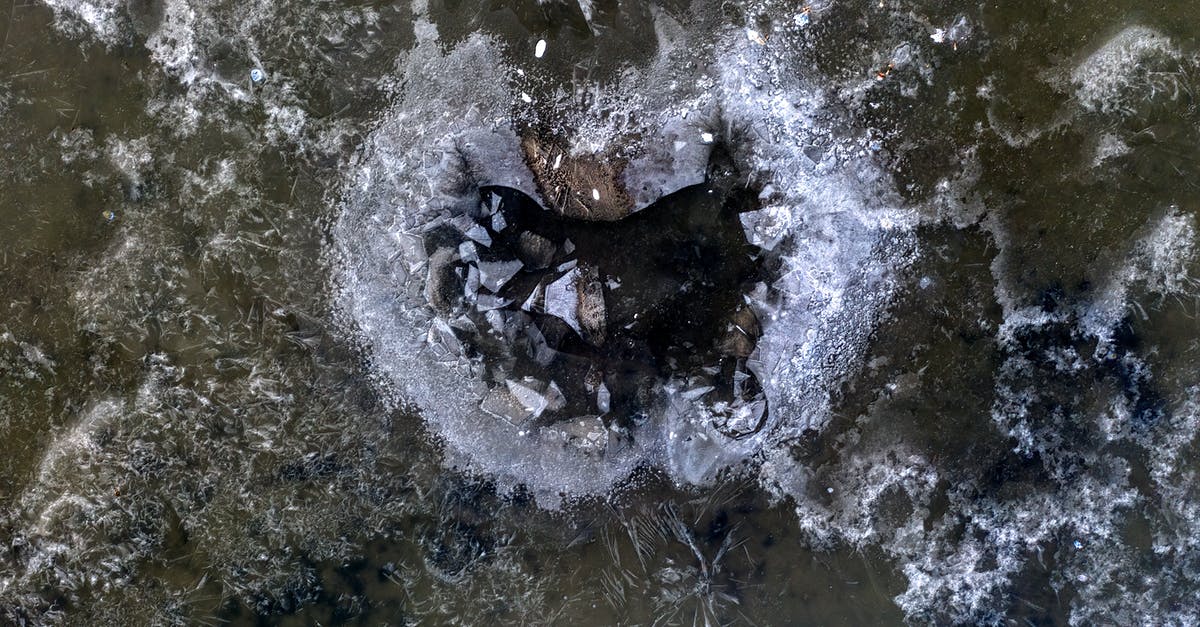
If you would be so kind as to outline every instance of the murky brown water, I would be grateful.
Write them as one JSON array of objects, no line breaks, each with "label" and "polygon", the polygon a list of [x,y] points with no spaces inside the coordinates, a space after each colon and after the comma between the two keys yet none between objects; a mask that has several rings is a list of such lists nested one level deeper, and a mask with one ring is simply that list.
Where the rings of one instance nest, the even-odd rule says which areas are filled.
[{"label": "murky brown water", "polygon": [[[1200,425],[1195,228],[1200,157],[1195,94],[1200,85],[1195,2],[1019,2],[967,7],[929,1],[725,2],[378,2],[342,3],[50,0],[0,8],[0,305],[0,623],[31,624],[953,624],[1197,624],[1200,517],[1196,429]],[[714,449],[676,446],[654,426],[681,418],[647,402],[646,427],[616,437],[605,456],[563,454],[542,435],[519,440],[475,414],[485,376],[437,368],[405,352],[408,333],[424,342],[432,313],[412,314],[400,294],[421,293],[424,269],[397,280],[401,245],[383,239],[420,228],[417,205],[440,197],[440,183],[414,174],[408,150],[433,153],[453,122],[499,110],[495,128],[536,128],[605,145],[617,130],[685,117],[698,127],[672,154],[710,143],[729,150],[733,170],[787,221],[778,251],[760,256],[776,292],[745,298],[766,327],[757,367],[774,411],[762,439],[717,441],[715,468],[697,460]],[[733,302],[719,285],[696,308]],[[483,102],[506,89],[513,102]]]}]

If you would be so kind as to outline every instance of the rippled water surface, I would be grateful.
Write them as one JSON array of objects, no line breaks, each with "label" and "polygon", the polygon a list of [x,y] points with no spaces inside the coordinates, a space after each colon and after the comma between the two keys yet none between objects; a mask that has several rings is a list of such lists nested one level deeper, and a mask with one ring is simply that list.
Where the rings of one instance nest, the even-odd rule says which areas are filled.
[{"label": "rippled water surface", "polygon": [[432,0],[304,3],[281,0],[42,0],[0,8],[0,492],[0,624],[695,624],[1200,624],[1200,399],[1196,213],[1200,196],[1200,5],[1186,0],[956,3],[933,0],[662,0]]}]

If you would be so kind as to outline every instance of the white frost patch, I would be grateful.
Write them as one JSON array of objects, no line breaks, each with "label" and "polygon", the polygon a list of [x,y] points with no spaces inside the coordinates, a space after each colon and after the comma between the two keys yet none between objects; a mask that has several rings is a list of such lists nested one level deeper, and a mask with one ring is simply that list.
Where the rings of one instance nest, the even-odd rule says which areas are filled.
[{"label": "white frost patch", "polygon": [[1125,315],[1129,308],[1139,306],[1130,296],[1131,287],[1140,286],[1146,293],[1162,298],[1183,293],[1185,289],[1196,285],[1190,269],[1196,259],[1196,235],[1194,218],[1173,207],[1169,212],[1149,225],[1145,234],[1132,247],[1125,262],[1113,274],[1094,302],[1080,314],[1081,323],[1088,332],[1104,341],[1109,341],[1115,326]]},{"label": "white frost patch", "polygon": [[56,26],[70,35],[79,36],[88,31],[104,44],[112,46],[119,44],[128,37],[128,21],[125,0],[43,0],[57,15]]},{"label": "white frost patch", "polygon": [[1087,110],[1106,113],[1131,111],[1136,100],[1152,98],[1157,87],[1167,87],[1154,77],[1181,59],[1180,53],[1169,38],[1156,30],[1136,24],[1124,29],[1079,63],[1069,76],[1076,89],[1076,96],[1080,104]]}]

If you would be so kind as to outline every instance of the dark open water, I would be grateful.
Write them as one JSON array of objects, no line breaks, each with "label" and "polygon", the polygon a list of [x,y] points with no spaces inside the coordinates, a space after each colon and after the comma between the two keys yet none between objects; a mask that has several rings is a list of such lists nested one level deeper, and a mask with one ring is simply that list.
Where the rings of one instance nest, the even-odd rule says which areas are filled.
[{"label": "dark open water", "polygon": [[[330,2],[155,0],[46,0],[0,8],[0,622],[6,624],[1073,624],[1200,624],[1200,391],[1196,222],[1200,182],[1200,5],[1185,0],[963,3],[885,0],[628,2],[614,0]],[[577,358],[545,365],[477,345],[491,317],[426,306],[439,238],[466,241],[446,225],[481,183],[522,189],[517,131],[586,174],[592,157],[638,176],[674,162],[643,200],[701,183],[636,215],[642,226],[570,224],[546,237],[577,236],[579,268],[601,267],[613,343],[588,348],[559,320],[531,319]],[[481,398],[526,374],[561,381],[568,407],[512,424],[479,409]],[[751,377],[768,409],[763,423],[726,421],[730,376]],[[754,353],[723,345],[732,310],[754,312]],[[552,412],[599,413],[599,431],[574,432]],[[614,410],[592,406],[597,368],[610,378]],[[586,184],[564,183],[588,207]]]}]

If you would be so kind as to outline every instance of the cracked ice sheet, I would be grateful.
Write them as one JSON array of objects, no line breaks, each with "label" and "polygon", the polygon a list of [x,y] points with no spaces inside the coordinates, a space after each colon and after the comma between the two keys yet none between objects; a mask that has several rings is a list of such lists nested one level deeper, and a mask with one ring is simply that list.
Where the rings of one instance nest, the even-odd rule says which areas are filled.
[{"label": "cracked ice sheet", "polygon": [[[601,91],[600,106],[629,114],[620,116],[584,111],[549,112],[579,123],[575,146],[600,151],[642,130],[646,149],[627,171],[647,189],[636,201],[641,207],[659,193],[702,181],[710,147],[702,133],[727,143],[741,169],[773,184],[790,216],[790,237],[774,251],[784,267],[775,291],[753,303],[765,329],[752,365],[771,402],[767,427],[753,437],[734,441],[714,431],[702,399],[687,399],[666,389],[651,410],[656,415],[626,447],[612,447],[604,457],[587,457],[537,433],[520,433],[510,424],[484,416],[478,405],[487,392],[478,362],[439,363],[422,342],[433,316],[421,300],[421,273],[405,271],[424,262],[393,246],[399,233],[415,234],[477,204],[480,184],[504,184],[537,199],[531,173],[522,160],[509,109],[517,102],[516,89],[502,81],[459,80],[460,76],[509,76],[493,42],[476,34],[444,54],[431,42],[420,45],[408,56],[406,87],[368,142],[346,194],[346,205],[335,231],[339,289],[347,318],[370,347],[375,371],[385,389],[420,406],[431,427],[447,442],[448,462],[492,474],[504,485],[525,484],[550,507],[560,494],[602,494],[641,463],[665,467],[679,482],[705,483],[725,468],[766,452],[809,427],[820,427],[828,417],[832,391],[858,368],[865,340],[894,288],[890,274],[911,255],[910,219],[873,164],[856,155],[857,146],[834,147],[818,164],[799,157],[802,145],[830,135],[830,129],[813,121],[822,96],[776,59],[763,70],[755,56],[766,53],[733,27],[726,30],[710,60],[681,71],[672,51],[689,49],[695,35],[660,14],[660,57],[641,73],[628,72],[617,92]],[[731,130],[745,128],[745,142],[727,136]],[[660,89],[668,75],[677,82],[678,90]]]}]

